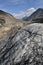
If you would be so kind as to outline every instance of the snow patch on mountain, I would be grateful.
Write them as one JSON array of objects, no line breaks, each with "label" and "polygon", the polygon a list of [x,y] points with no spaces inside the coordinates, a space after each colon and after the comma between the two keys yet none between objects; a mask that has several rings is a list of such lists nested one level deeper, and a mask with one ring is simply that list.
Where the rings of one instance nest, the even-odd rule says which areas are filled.
[{"label": "snow patch on mountain", "polygon": [[35,8],[31,8],[29,9],[25,10],[27,11],[22,11],[22,12],[15,14],[17,13],[13,13],[14,17],[19,18],[17,19],[21,19],[26,16],[27,17],[31,15],[32,13],[36,11],[36,9]]}]

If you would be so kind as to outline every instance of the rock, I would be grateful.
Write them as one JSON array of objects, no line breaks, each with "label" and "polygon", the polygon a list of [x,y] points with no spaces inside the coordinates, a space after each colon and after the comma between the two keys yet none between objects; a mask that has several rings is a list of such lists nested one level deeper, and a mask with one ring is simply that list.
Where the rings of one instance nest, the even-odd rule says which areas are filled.
[{"label": "rock", "polygon": [[15,34],[11,36],[6,44],[6,45],[3,46],[0,50],[0,65],[43,65],[43,24],[38,23],[35,23],[31,24],[27,26],[26,26],[23,28],[19,30],[15,33],[13,33]]}]

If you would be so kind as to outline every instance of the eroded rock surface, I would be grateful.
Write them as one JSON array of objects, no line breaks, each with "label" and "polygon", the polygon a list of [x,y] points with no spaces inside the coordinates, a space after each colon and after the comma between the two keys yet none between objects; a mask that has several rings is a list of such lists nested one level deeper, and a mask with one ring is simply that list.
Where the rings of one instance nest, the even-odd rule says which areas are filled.
[{"label": "eroded rock surface", "polygon": [[15,33],[14,34],[12,37],[10,37],[6,45],[3,46],[0,50],[0,65],[43,65],[43,24],[37,23],[33,23],[35,24],[31,24],[23,28]]}]

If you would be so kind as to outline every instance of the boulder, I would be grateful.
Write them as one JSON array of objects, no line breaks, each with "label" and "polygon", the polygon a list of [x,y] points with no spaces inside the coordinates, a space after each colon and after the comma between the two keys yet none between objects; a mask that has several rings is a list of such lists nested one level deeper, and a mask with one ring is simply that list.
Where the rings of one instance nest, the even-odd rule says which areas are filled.
[{"label": "boulder", "polygon": [[0,50],[0,65],[43,65],[43,24],[38,23],[34,23],[29,25],[28,25],[14,33],[10,38],[9,36],[9,39],[6,45],[3,46]]}]

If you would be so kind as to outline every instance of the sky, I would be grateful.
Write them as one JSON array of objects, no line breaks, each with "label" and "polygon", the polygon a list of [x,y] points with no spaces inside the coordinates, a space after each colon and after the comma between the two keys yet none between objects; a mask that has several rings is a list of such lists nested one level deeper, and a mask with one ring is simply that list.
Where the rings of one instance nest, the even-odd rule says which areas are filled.
[{"label": "sky", "polygon": [[3,10],[12,14],[13,14],[13,13],[17,15],[19,13],[27,11],[29,9],[33,8],[34,9],[43,8],[43,0],[0,0],[0,10]]}]

